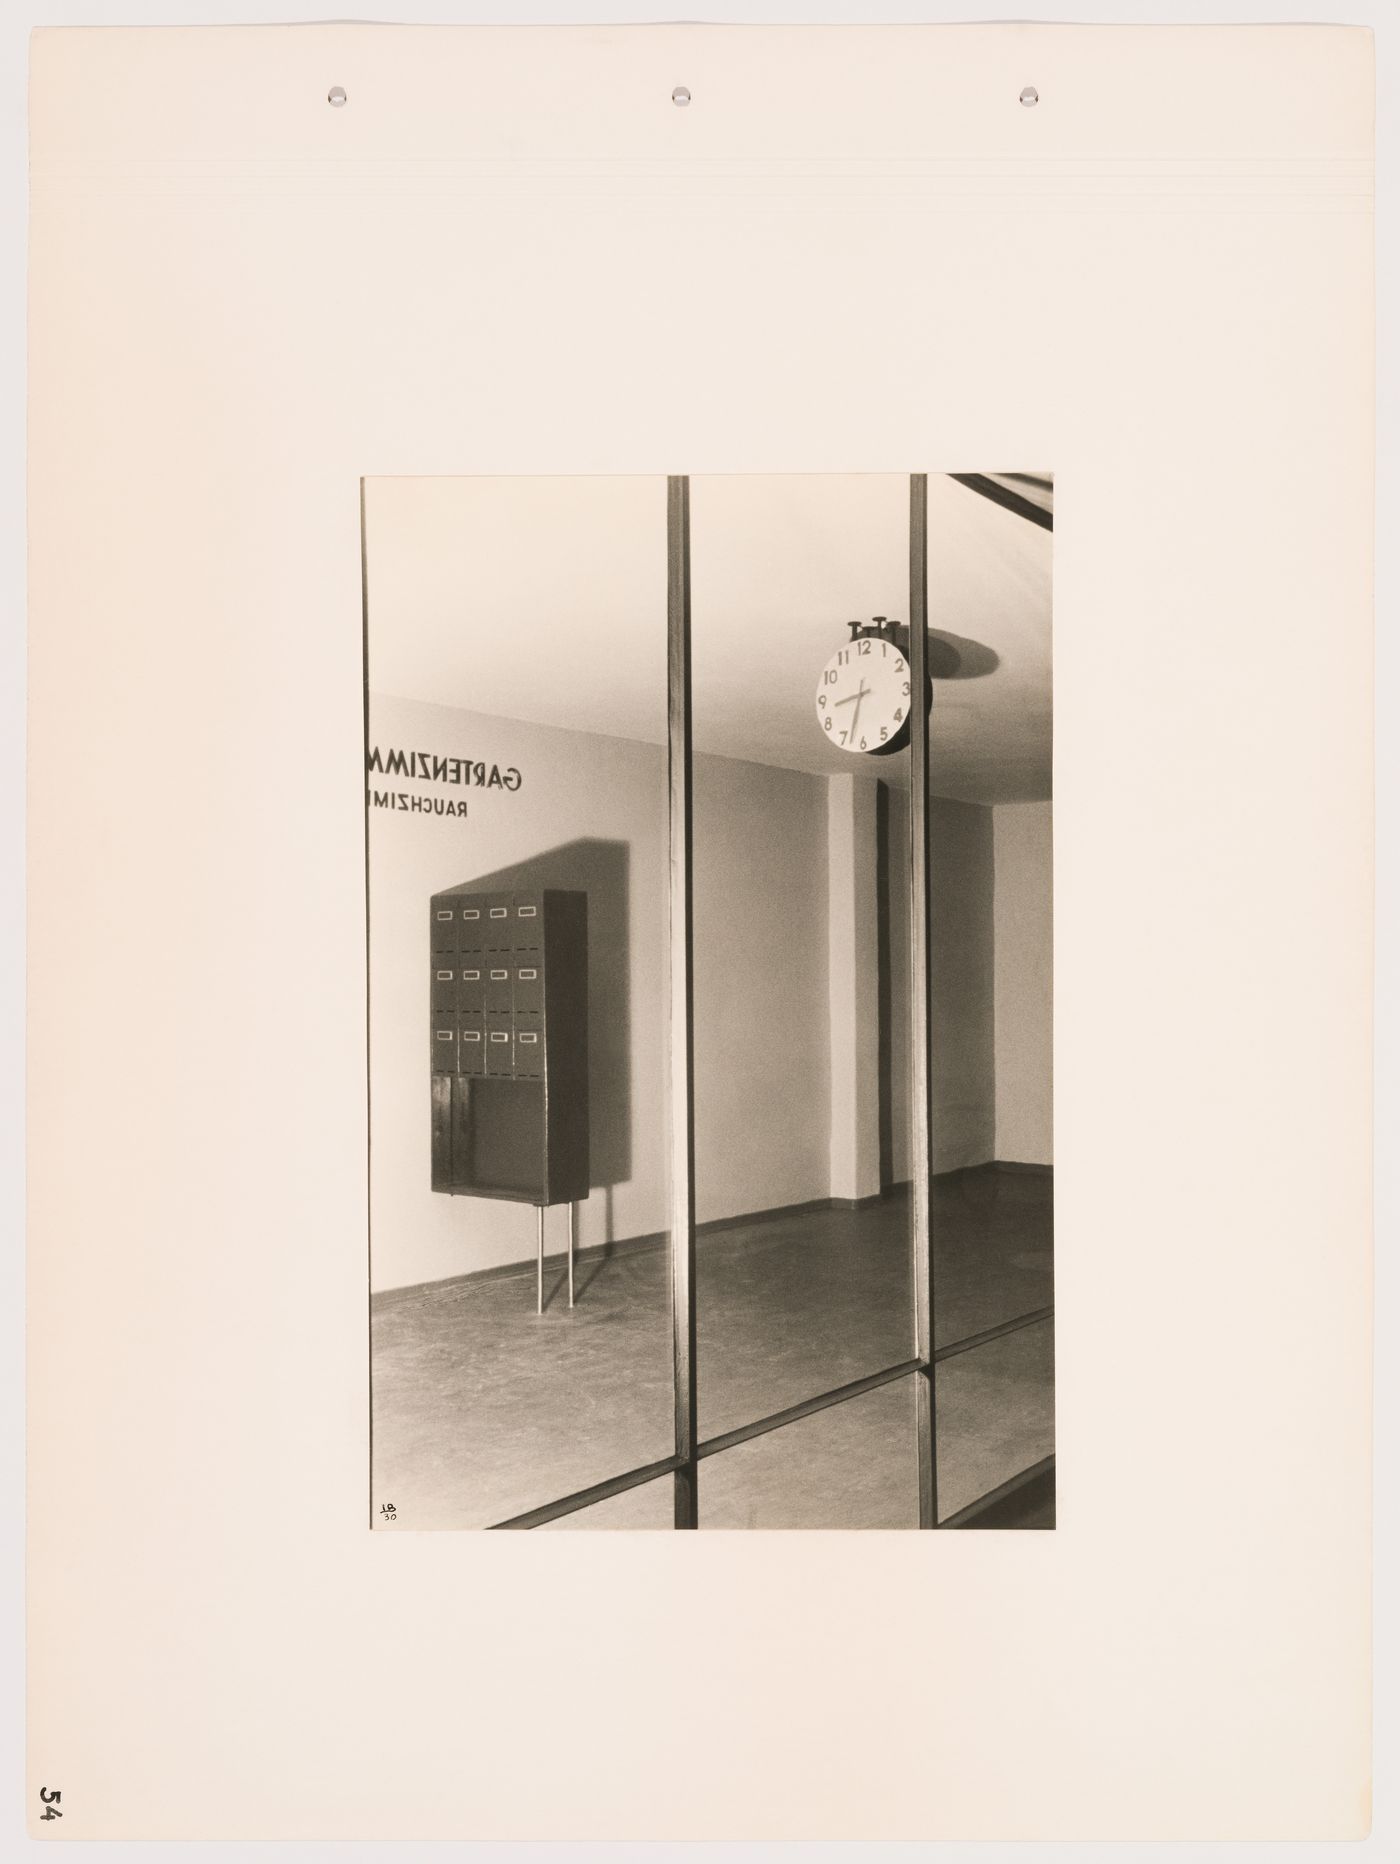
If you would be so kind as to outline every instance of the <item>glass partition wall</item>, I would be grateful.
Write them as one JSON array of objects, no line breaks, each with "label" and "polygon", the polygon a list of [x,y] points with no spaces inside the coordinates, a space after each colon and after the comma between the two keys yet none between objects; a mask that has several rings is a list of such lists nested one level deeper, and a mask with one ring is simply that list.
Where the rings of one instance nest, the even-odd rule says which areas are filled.
[{"label": "glass partition wall", "polygon": [[667,1196],[668,910],[666,491],[662,479],[602,478],[373,479],[365,484],[368,891],[370,1006],[372,1463],[376,1525],[489,1528],[671,1453],[673,1443]]},{"label": "glass partition wall", "polygon": [[[891,963],[889,921],[907,915],[907,859],[892,873],[882,820],[907,820],[911,684],[908,656],[908,480],[896,475],[692,478],[690,488],[696,1266],[699,1434],[711,1443],[916,1358],[910,1179],[910,1043],[891,1039],[911,1016],[907,931]],[[767,1512],[781,1511],[780,1476],[802,1491],[812,1475],[798,1445],[823,1443],[858,1416],[873,1425],[865,1472],[883,1468],[885,1514],[892,1523],[918,1492],[913,1440],[898,1408],[868,1396],[851,1416],[810,1423],[789,1440],[748,1451],[703,1483],[700,1525],[730,1521],[738,1503],[729,1491],[744,1469],[766,1470]],[[703,1493],[730,1496],[713,1516]]]},{"label": "glass partition wall", "polygon": [[[655,480],[368,481],[365,493],[367,741],[372,793],[388,729],[404,722],[382,690],[451,689],[476,732],[527,748],[509,768],[542,799],[516,819],[521,857],[432,892],[433,912],[494,893],[544,908],[544,889],[582,896],[588,947],[580,984],[591,1156],[551,1203],[516,1209],[500,1269],[396,1288],[381,1273],[373,1311],[373,1509],[412,1525],[572,1527],[1037,1526],[1054,1524],[1049,1175],[996,1164],[998,1048],[994,807],[1039,780],[1014,765],[1039,730],[1048,782],[1048,539],[1048,483],[1031,476],[816,475]],[[371,1158],[382,1153],[373,1037],[402,1007],[375,938],[404,877],[370,793]],[[570,809],[592,821],[610,785],[624,875],[556,841]],[[487,1149],[516,1127],[513,1101],[457,1081],[444,1094],[477,1098],[476,1144]],[[372,1183],[371,1263],[396,1249],[402,1188]],[[1019,739],[968,683],[995,673],[1020,710]],[[458,1242],[487,1223],[472,1179],[451,1219]],[[577,1093],[548,1048],[535,1104]],[[568,1011],[555,1001],[549,1041],[569,1037]],[[436,663],[448,638],[458,659],[449,680]]]}]

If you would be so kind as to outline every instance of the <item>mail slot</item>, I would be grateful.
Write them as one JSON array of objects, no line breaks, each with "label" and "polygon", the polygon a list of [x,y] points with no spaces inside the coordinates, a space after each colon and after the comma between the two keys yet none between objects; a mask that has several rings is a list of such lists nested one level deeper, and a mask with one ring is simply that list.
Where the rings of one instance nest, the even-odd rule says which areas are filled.
[{"label": "mail slot", "polygon": [[439,1016],[434,1018],[432,1026],[432,1064],[435,1072],[456,1072],[458,1063],[457,1025],[455,1020]]},{"label": "mail slot", "polygon": [[431,1007],[434,1013],[442,1012],[455,1013],[458,1007],[456,988],[456,967],[435,965],[432,974]]},{"label": "mail slot", "polygon": [[536,966],[517,966],[515,973],[513,1001],[515,1010],[537,1014],[542,1010],[543,990],[540,968]]},{"label": "mail slot", "polygon": [[435,952],[446,950],[455,950],[457,941],[455,915],[450,909],[435,909],[431,912],[430,925],[431,949]]},{"label": "mail slot", "polygon": [[478,895],[478,906],[482,916],[481,927],[480,948],[488,953],[510,948],[510,895],[503,893]]},{"label": "mail slot", "polygon": [[484,1073],[484,1027],[481,1017],[462,1016],[460,1026],[461,1033],[460,1052],[460,1072],[469,1075],[480,1075]]},{"label": "mail slot", "polygon": [[510,1076],[513,1072],[511,1032],[509,1021],[494,1020],[488,1016],[486,1023],[485,1073],[489,1076]]},{"label": "mail slot", "polygon": [[539,1030],[522,1029],[517,1025],[514,1042],[514,1060],[516,1076],[522,1078],[541,1078],[544,1072],[544,1047]]},{"label": "mail slot", "polygon": [[485,1000],[482,968],[468,964],[462,968],[458,975],[457,994],[457,1006],[460,1013],[479,1015],[485,1010]]},{"label": "mail slot", "polygon": [[540,950],[544,920],[538,903],[517,903],[512,920],[512,941],[516,952],[531,952]]},{"label": "mail slot", "polygon": [[487,1013],[508,1013],[512,1006],[512,993],[511,972],[507,967],[493,966],[487,970],[484,988],[484,1002]]}]

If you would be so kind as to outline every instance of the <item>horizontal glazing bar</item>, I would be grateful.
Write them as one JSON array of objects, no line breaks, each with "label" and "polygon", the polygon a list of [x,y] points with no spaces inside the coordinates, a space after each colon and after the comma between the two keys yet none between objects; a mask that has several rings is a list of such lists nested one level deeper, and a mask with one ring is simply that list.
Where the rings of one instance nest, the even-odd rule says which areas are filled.
[{"label": "horizontal glazing bar", "polygon": [[932,1360],[936,1364],[994,1340],[1053,1318],[1054,1306],[1045,1306],[937,1348]]},{"label": "horizontal glazing bar", "polygon": [[[928,1363],[915,1358],[837,1388],[703,1442],[697,1447],[697,1459],[712,1456],[926,1368]],[[675,1471],[683,1460],[674,1456],[595,1485],[493,1526],[498,1529],[534,1528]],[[935,1364],[1001,1337],[1052,1318],[1054,1309],[1046,1306],[941,1347],[934,1354]],[[954,1525],[1053,1466],[1053,1457],[1027,1471],[938,1524],[942,1527]]]},{"label": "horizontal glazing bar", "polygon": [[949,474],[952,479],[1044,529],[1053,530],[1053,514],[1012,490],[983,474]]},{"label": "horizontal glazing bar", "polygon": [[696,1455],[701,1459],[714,1455],[806,1417],[826,1408],[839,1404],[920,1370],[919,1361],[910,1360],[809,1399],[783,1410],[700,1443]]},{"label": "horizontal glazing bar", "polygon": [[679,1459],[674,1456],[609,1479],[504,1521],[492,1524],[492,1530],[527,1529],[538,1527],[671,1473],[679,1466]]}]

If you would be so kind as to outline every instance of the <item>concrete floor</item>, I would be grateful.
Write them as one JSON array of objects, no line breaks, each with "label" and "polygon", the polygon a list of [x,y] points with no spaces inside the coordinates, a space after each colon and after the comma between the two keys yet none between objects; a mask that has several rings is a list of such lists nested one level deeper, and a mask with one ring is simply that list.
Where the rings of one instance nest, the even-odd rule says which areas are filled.
[{"label": "concrete floor", "polygon": [[[481,1527],[671,1453],[670,1293],[665,1251],[653,1249],[580,1262],[575,1309],[567,1308],[561,1258],[546,1261],[546,1313],[535,1315],[533,1264],[504,1277],[454,1281],[376,1296],[372,1306],[374,1504],[394,1503],[397,1529]],[[705,1234],[696,1241],[700,1436],[712,1436],[912,1356],[908,1200],[897,1196],[867,1210],[807,1213]],[[917,1512],[912,1380],[902,1380],[704,1461],[700,1481],[701,1527],[915,1527]],[[1052,1302],[1052,1184],[1049,1176],[988,1169],[934,1181],[936,1345],[946,1344]],[[1045,1321],[941,1362],[937,1378],[940,1517],[954,1512],[1053,1451],[1053,1322]],[[557,1528],[670,1527],[670,1479],[622,1495],[558,1523]]]}]

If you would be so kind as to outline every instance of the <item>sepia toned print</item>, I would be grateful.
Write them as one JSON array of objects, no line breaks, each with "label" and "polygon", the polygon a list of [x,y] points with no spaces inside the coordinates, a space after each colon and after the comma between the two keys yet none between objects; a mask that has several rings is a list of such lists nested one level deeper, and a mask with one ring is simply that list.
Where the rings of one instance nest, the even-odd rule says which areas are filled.
[{"label": "sepia toned print", "polygon": [[364,489],[371,1157],[372,1521],[377,1528],[1054,1527],[1050,589],[1053,481],[1027,474],[366,481]]}]

